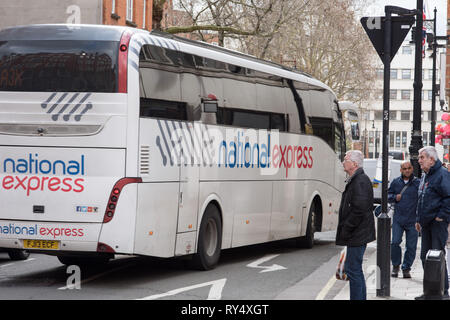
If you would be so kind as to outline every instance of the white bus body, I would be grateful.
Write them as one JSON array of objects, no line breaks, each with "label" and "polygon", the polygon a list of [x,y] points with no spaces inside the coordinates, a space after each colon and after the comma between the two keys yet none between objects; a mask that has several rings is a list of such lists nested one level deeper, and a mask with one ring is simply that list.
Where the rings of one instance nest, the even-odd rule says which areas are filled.
[{"label": "white bus body", "polygon": [[335,230],[345,175],[340,162],[345,151],[345,139],[342,118],[335,96],[329,88],[311,77],[244,55],[204,44],[130,28],[99,26],[36,25],[0,30],[0,247],[34,250],[58,256],[65,263],[64,257],[82,257],[91,254],[124,254],[169,257],[193,254],[199,268],[206,269],[214,267],[222,249],[298,237],[311,247],[314,230]]}]

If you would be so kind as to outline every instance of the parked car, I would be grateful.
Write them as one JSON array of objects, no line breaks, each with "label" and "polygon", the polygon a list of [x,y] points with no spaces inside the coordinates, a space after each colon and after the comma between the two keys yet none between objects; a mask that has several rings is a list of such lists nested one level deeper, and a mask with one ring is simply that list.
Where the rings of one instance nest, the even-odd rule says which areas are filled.
[{"label": "parked car", "polygon": [[[364,159],[363,166],[364,171],[370,179],[372,181],[374,194],[374,203],[381,203],[382,179],[382,159],[380,158],[378,159]],[[403,160],[396,160],[391,156],[389,157],[388,174],[388,186],[392,180],[400,175],[400,167]]]},{"label": "parked car", "polygon": [[388,153],[389,156],[392,156],[394,160],[406,160],[408,155],[405,151],[399,150],[390,150]]}]

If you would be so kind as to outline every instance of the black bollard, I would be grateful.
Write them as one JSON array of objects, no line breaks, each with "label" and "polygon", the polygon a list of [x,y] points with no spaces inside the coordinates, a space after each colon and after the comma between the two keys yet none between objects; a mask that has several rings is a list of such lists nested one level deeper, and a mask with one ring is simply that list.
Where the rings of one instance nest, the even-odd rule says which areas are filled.
[{"label": "black bollard", "polygon": [[424,265],[424,273],[423,286],[424,298],[427,300],[442,300],[444,292],[445,272],[446,264],[444,251],[440,250],[434,250],[432,249],[427,252],[426,259]]},{"label": "black bollard", "polygon": [[378,285],[376,292],[376,295],[380,297],[386,297],[390,296],[390,254],[391,232],[391,218],[385,213],[381,213],[377,219],[377,257],[378,277],[377,281]]}]

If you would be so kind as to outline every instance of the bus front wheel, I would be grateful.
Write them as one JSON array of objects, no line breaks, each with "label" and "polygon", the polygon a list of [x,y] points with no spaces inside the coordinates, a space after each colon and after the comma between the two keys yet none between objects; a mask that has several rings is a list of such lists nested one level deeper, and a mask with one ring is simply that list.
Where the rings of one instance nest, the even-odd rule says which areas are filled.
[{"label": "bus front wheel", "polygon": [[217,264],[220,257],[222,240],[222,222],[218,208],[214,205],[209,205],[206,210],[201,222],[198,239],[197,252],[193,257],[192,262],[192,267],[199,270],[209,270],[214,268]]},{"label": "bus front wheel", "polygon": [[316,225],[315,220],[317,218],[316,205],[314,201],[311,205],[308,217],[306,233],[306,235],[297,239],[297,246],[301,248],[305,248],[310,249],[312,248],[314,244],[314,240],[315,226]]}]

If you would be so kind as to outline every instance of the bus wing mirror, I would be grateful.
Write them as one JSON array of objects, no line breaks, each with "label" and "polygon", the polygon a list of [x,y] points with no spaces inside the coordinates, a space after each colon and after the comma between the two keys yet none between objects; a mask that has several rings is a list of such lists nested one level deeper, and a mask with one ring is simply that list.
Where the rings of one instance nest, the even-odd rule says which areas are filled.
[{"label": "bus wing mirror", "polygon": [[351,124],[351,131],[352,139],[353,141],[357,141],[360,140],[360,133],[359,122],[357,121],[352,121]]}]

